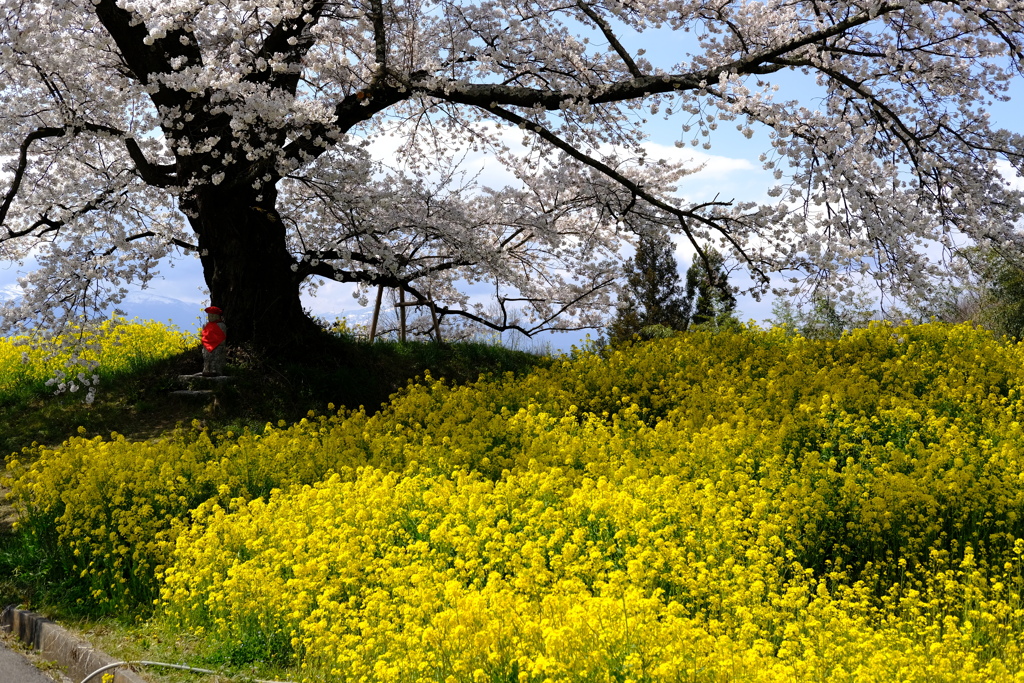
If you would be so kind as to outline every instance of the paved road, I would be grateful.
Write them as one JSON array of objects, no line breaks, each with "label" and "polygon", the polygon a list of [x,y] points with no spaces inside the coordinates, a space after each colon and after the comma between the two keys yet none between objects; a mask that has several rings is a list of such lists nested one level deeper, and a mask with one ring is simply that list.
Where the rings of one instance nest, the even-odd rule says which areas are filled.
[{"label": "paved road", "polygon": [[35,667],[21,654],[11,650],[0,640],[0,683],[54,683],[54,679],[50,677]]}]

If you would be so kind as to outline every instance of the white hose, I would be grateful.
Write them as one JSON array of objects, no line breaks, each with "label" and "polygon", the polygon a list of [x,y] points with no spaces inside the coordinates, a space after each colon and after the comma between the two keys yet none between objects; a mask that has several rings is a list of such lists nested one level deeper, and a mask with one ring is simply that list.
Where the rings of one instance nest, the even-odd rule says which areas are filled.
[{"label": "white hose", "polygon": [[[81,683],[86,683],[99,674],[124,666],[140,665],[145,666],[156,666],[181,670],[195,673],[216,675],[218,672],[206,669],[185,665],[160,662],[139,660],[140,661],[122,661],[106,665],[94,671],[82,679]],[[254,679],[254,683],[293,683],[288,681],[277,681]]]}]

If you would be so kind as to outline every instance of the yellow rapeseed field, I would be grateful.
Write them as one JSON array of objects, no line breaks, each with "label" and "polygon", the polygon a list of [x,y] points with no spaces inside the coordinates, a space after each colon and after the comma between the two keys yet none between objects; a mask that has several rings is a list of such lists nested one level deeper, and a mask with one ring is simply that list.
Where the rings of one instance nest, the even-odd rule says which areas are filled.
[{"label": "yellow rapeseed field", "polygon": [[201,638],[223,658],[291,662],[298,681],[1024,681],[1024,349],[967,326],[874,326],[828,341],[811,341],[776,329],[682,335],[603,354],[577,353],[523,377],[488,378],[461,388],[430,380],[410,388],[373,416],[347,411],[215,440],[200,432],[149,443],[77,438],[13,464],[13,499],[24,513],[24,527],[48,543],[90,585],[95,603],[145,611]]},{"label": "yellow rapeseed field", "polygon": [[[75,391],[92,383],[93,373],[111,375],[135,369],[141,364],[180,353],[196,343],[193,337],[154,321],[128,321],[115,317],[103,322],[95,328],[82,328],[66,333],[78,342],[73,345],[62,344],[60,339],[39,342],[28,337],[0,338],[0,398],[7,396],[25,385],[33,385],[57,378],[63,381],[65,391]],[[80,352],[77,358],[72,358],[72,351]]]}]

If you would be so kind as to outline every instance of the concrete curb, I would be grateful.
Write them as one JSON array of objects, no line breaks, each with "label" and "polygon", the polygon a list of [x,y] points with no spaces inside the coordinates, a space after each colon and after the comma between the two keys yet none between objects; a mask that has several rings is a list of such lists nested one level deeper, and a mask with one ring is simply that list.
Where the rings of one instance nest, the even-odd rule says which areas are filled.
[{"label": "concrete curb", "polygon": [[[95,649],[87,642],[78,638],[53,622],[37,614],[7,606],[0,615],[0,628],[17,636],[23,643],[38,650],[43,657],[56,662],[65,669],[67,676],[77,683],[101,667],[121,661]],[[126,666],[114,670],[114,683],[149,683]],[[102,675],[89,681],[99,683]]]}]

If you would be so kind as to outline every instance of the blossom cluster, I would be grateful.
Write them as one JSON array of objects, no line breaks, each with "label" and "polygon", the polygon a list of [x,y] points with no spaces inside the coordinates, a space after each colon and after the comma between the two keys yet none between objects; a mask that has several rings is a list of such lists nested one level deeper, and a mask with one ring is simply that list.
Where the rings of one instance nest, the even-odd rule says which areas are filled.
[{"label": "blossom cluster", "polygon": [[432,379],[410,387],[374,416],[348,411],[239,435],[181,434],[157,443],[75,439],[14,466],[13,500],[22,507],[25,528],[43,530],[93,588],[93,599],[143,610],[148,600],[160,617],[209,641],[220,657],[290,661],[301,680],[588,681],[734,680],[965,681],[1019,680],[1024,673],[1024,428],[1024,349],[967,326],[875,326],[829,341],[808,340],[777,329],[693,333],[603,353],[576,352],[522,377],[503,376],[456,388]]}]

